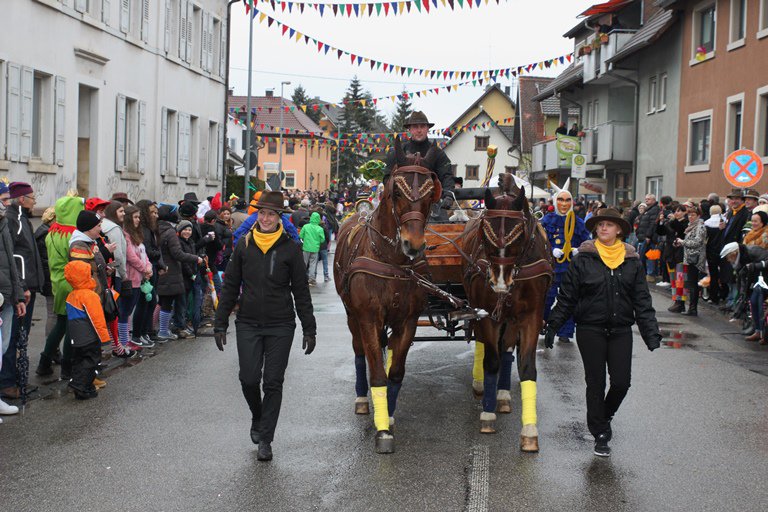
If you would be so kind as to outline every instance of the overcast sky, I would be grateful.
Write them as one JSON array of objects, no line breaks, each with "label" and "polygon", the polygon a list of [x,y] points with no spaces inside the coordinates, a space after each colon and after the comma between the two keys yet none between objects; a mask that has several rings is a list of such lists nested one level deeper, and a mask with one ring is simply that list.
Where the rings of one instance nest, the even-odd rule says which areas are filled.
[{"label": "overcast sky", "polygon": [[[416,11],[396,16],[334,17],[328,9],[322,18],[314,9],[283,11],[278,6],[275,13],[267,3],[259,2],[259,9],[286,25],[327,44],[354,54],[397,65],[433,69],[496,69],[523,65],[566,54],[572,50],[572,44],[561,36],[578,22],[577,15],[598,0],[500,0],[499,5],[491,1],[471,10],[466,7],[452,11],[438,2],[438,9],[423,14]],[[253,22],[253,95],[261,95],[270,87],[279,95],[281,81],[290,81],[291,85],[285,87],[285,97],[289,99],[295,86],[301,84],[311,97],[318,96],[325,101],[340,102],[353,76],[357,76],[374,97],[396,95],[404,89],[413,91],[460,82],[423,79],[414,75],[407,77],[370,70],[369,64],[351,65],[348,57],[338,60],[334,52],[318,53],[317,48],[284,36],[275,24],[268,28],[266,20],[260,24],[257,17]],[[413,108],[424,111],[439,128],[449,126],[482,92],[482,88],[467,86],[448,94],[444,89],[437,95],[413,99]],[[242,4],[232,6],[231,72],[230,80],[236,94],[246,95],[248,72],[248,17]],[[394,102],[379,101],[379,110],[389,117],[394,110]],[[565,66],[533,73],[540,76],[556,76]],[[503,79],[501,85],[513,85]]]}]

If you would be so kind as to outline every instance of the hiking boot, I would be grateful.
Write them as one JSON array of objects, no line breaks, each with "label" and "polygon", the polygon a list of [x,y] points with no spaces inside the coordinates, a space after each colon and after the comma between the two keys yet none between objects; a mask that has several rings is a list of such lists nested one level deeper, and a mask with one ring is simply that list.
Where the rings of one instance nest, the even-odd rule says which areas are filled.
[{"label": "hiking boot", "polygon": [[602,433],[595,436],[594,455],[602,457],[610,457],[611,450],[608,445],[609,435],[606,433]]},{"label": "hiking boot", "polygon": [[15,386],[10,386],[12,387],[7,387],[0,390],[0,398],[19,399],[20,397],[20,392],[19,388]]},{"label": "hiking boot", "polygon": [[41,358],[35,373],[40,376],[47,376],[53,374],[53,370],[52,366],[53,362],[52,358],[49,357],[43,353],[40,353]]},{"label": "hiking boot", "polygon": [[98,394],[96,390],[93,390],[85,392],[78,390],[73,390],[74,392],[75,398],[79,400],[86,400],[90,399],[95,398],[99,395]]},{"label": "hiking boot", "polygon": [[271,461],[273,457],[272,449],[271,448],[271,443],[265,441],[261,441],[258,448],[257,455],[257,460],[262,461]]},{"label": "hiking boot", "polygon": [[675,301],[675,303],[667,309],[668,312],[675,313],[682,313],[685,309],[684,303],[681,301]]}]

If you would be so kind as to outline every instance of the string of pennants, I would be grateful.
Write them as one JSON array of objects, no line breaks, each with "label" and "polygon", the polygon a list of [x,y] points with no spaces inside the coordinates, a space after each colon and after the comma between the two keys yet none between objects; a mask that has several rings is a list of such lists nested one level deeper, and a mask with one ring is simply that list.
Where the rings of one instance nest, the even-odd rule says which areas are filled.
[{"label": "string of pennants", "polygon": [[413,75],[432,80],[456,80],[495,79],[501,76],[506,78],[549,68],[571,62],[573,53],[519,66],[495,69],[471,70],[437,70],[392,64],[356,54],[333,46],[301,32],[255,8],[251,9],[253,18],[258,17],[259,23],[266,21],[269,28],[274,27],[280,30],[283,36],[296,42],[304,41],[306,45],[312,44],[319,53],[330,54],[336,54],[338,60],[349,58],[351,64],[361,66],[365,63],[369,65],[371,70],[381,71],[385,73],[411,77]]},{"label": "string of pennants", "polygon": [[[321,17],[328,11],[329,15],[344,17],[362,17],[367,14],[370,18],[375,13],[377,17],[384,16],[394,16],[406,14],[413,12],[429,13],[430,9],[437,10],[441,5],[443,9],[449,7],[452,11],[464,8],[479,8],[483,2],[486,6],[490,0],[405,0],[389,2],[336,3],[312,3],[283,0],[243,0],[247,14],[251,8],[250,2],[257,6],[259,1],[263,3],[269,3],[273,10],[277,11],[277,4],[282,11],[292,13],[294,8],[302,14],[306,9],[313,10],[319,13]],[[498,4],[500,0],[491,0]]]},{"label": "string of pennants", "polygon": [[[408,132],[402,132],[371,133],[367,132],[354,133],[344,132],[318,133],[310,131],[286,128],[281,129],[287,135],[309,135],[310,138],[318,137],[318,140],[334,141],[354,141],[363,142],[372,141],[375,143],[380,143],[385,141],[392,142],[396,136],[400,136],[403,140],[409,138]],[[504,119],[488,121],[480,123],[469,123],[455,128],[435,129],[430,130],[431,134],[451,137],[456,134],[461,132],[474,131],[480,129],[484,130],[501,125],[507,125],[512,122],[513,118],[509,117]],[[280,127],[254,121],[251,121],[251,128],[274,132],[279,134],[281,130]],[[246,123],[241,120],[236,116],[231,117],[236,125],[245,125]],[[230,109],[231,112],[235,109]]]},{"label": "string of pennants", "polygon": [[[338,146],[335,139],[308,139],[293,143],[300,148],[316,148],[321,149],[326,148],[336,150],[343,152],[365,150],[379,152],[387,152],[393,147],[393,143],[382,144],[374,143],[370,143],[340,139]],[[257,136],[256,140],[266,143],[279,143],[279,137],[263,136]],[[442,141],[435,142],[440,148],[444,148],[448,142]]]}]

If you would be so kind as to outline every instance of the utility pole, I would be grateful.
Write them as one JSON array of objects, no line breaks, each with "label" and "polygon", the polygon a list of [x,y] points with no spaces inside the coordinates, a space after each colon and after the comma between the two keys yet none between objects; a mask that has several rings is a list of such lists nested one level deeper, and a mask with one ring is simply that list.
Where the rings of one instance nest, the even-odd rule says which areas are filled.
[{"label": "utility pole", "polygon": [[280,114],[280,122],[279,145],[279,151],[278,178],[280,178],[282,183],[282,166],[283,144],[283,133],[284,111],[284,85],[289,85],[292,83],[289,81],[282,81],[281,84]]},{"label": "utility pole", "polygon": [[244,198],[247,204],[251,196],[250,191],[251,145],[252,122],[251,113],[252,87],[252,65],[253,43],[253,16],[249,11],[249,36],[248,69],[247,104],[247,110],[246,121],[247,121],[245,134],[248,148],[245,155],[244,182]]}]

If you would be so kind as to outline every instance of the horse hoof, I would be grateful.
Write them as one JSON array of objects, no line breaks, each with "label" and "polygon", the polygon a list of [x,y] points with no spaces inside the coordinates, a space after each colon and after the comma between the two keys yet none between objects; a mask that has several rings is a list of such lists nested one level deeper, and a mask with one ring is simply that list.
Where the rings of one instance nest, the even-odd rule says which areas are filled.
[{"label": "horse hoof", "polygon": [[482,399],[484,392],[484,385],[483,381],[473,380],[472,386],[472,390],[473,394],[476,399]]},{"label": "horse hoof", "polygon": [[532,437],[522,436],[521,434],[520,439],[520,448],[522,452],[531,453],[535,453],[539,452],[538,436]]},{"label": "horse hoof", "polygon": [[355,402],[355,414],[360,415],[367,415],[370,413],[369,408],[369,403],[366,398],[365,401]]},{"label": "horse hoof", "polygon": [[389,417],[389,430],[391,434],[394,434],[395,430],[395,420],[393,417]]},{"label": "horse hoof", "polygon": [[481,420],[480,425],[480,433],[485,434],[496,434],[495,424],[495,420]]},{"label": "horse hoof", "polygon": [[380,431],[376,433],[375,444],[375,452],[378,454],[389,454],[394,453],[395,449],[395,440],[393,435],[388,431]]},{"label": "horse hoof", "polygon": [[497,413],[508,414],[512,413],[511,401],[507,400],[498,400],[497,403]]}]

